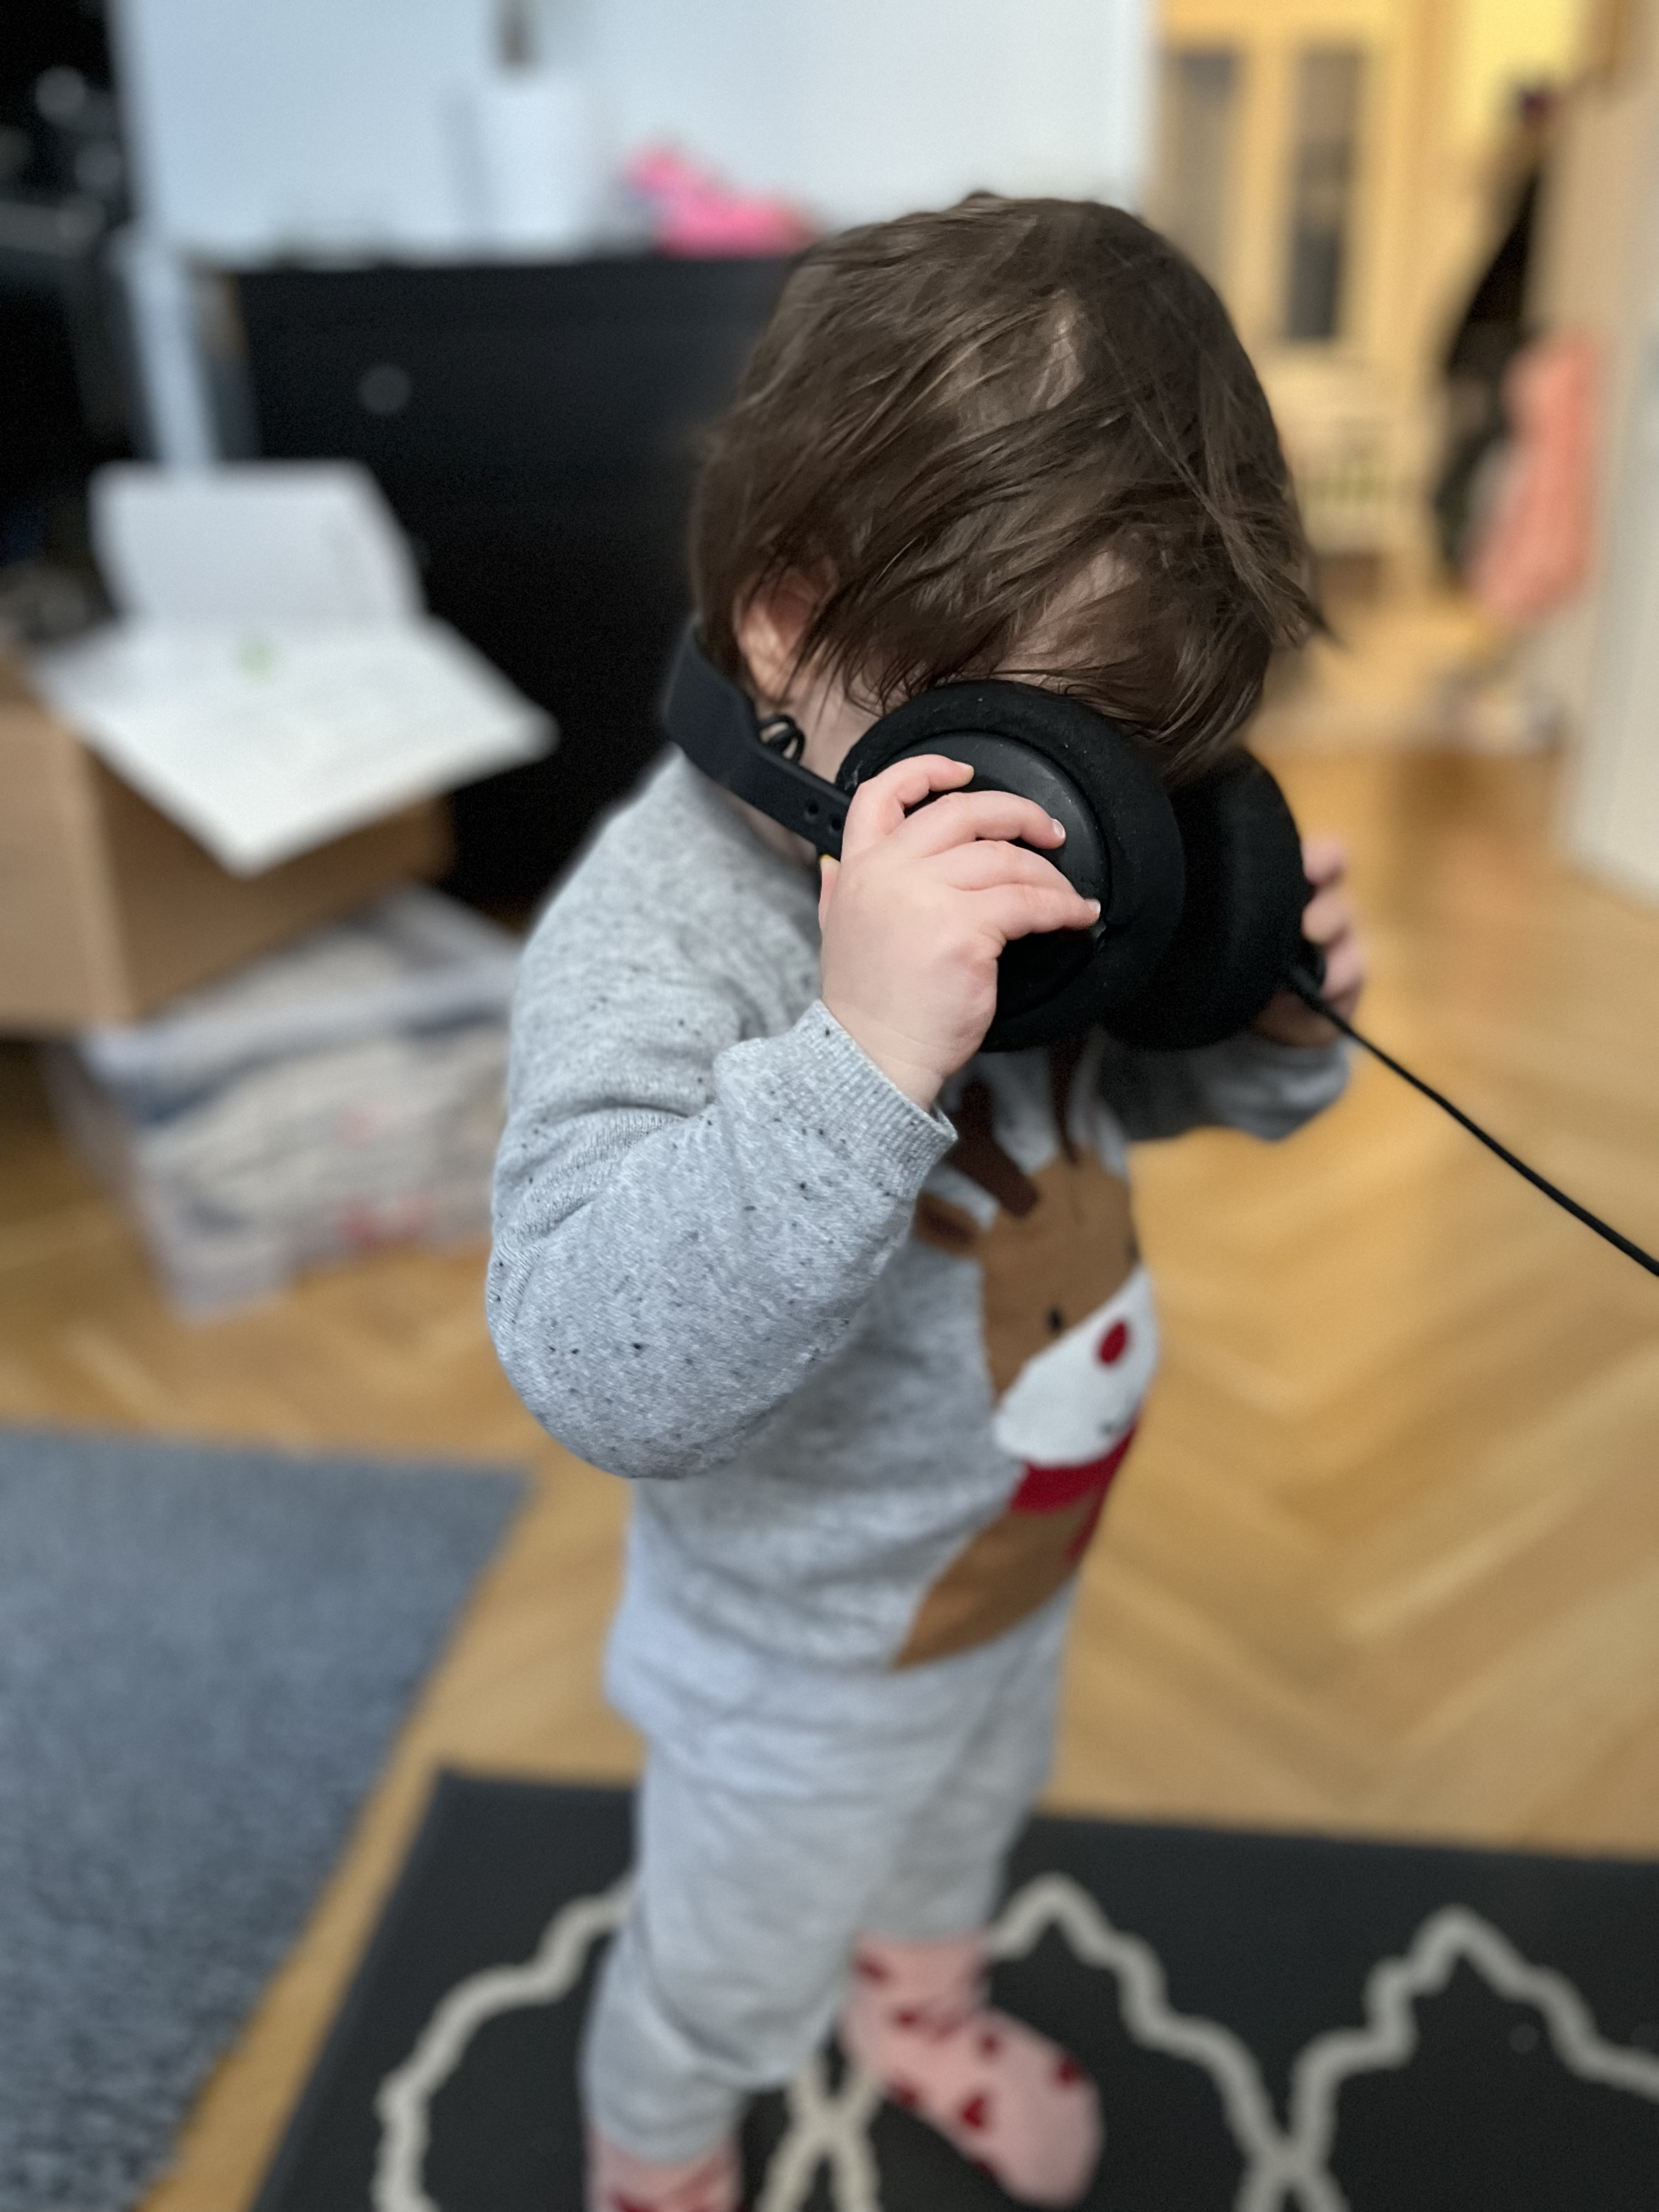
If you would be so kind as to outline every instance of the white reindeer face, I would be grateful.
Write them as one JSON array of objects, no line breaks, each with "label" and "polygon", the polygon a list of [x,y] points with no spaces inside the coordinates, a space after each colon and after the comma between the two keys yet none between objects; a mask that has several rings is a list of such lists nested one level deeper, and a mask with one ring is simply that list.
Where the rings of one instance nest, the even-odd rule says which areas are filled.
[{"label": "white reindeer face", "polygon": [[993,1428],[999,1446],[1029,1466],[1079,1466],[1097,1460],[1113,1449],[1133,1425],[1157,1365],[1158,1337],[1149,1279],[1145,1267],[1138,1266],[1114,1297],[1027,1361],[999,1401]]}]

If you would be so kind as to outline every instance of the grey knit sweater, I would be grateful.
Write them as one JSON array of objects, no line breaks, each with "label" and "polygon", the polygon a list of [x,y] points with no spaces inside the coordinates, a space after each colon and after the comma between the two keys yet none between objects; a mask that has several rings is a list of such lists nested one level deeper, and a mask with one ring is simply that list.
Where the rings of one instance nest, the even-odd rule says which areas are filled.
[{"label": "grey knit sweater", "polygon": [[527,1407],[574,1453],[637,1482],[630,1577],[684,1634],[802,1661],[870,1669],[926,1660],[983,1642],[1053,1596],[1075,1564],[1129,1439],[1156,1354],[1156,1328],[1127,1212],[1125,1144],[1219,1122],[1275,1139],[1332,1102],[1345,1081],[1341,1052],[1285,1048],[1249,1036],[1188,1054],[1136,1054],[1097,1036],[1074,1065],[1038,1053],[981,1058],[926,1113],[890,1084],[819,1000],[815,878],[759,841],[727,799],[676,757],[604,829],[550,904],[526,953],[515,1007],[508,1120],[498,1164],[489,1317],[501,1359]]}]

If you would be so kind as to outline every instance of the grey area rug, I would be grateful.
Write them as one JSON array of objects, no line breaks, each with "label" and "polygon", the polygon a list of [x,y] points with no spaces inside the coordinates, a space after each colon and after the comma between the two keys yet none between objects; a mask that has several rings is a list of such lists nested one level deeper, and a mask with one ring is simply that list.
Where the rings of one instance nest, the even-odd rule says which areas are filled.
[{"label": "grey area rug", "polygon": [[416,1689],[441,1648],[460,1604],[522,1498],[521,1480],[500,1471],[310,1457],[59,1432],[0,1431],[0,2212],[124,2212],[160,2168],[190,2100],[299,1929]]}]

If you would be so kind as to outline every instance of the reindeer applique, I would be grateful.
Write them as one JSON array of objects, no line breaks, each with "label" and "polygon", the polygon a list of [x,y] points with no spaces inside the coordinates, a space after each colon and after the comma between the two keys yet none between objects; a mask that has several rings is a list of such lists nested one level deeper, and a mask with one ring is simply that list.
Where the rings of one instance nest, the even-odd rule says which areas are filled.
[{"label": "reindeer applique", "polygon": [[1149,1286],[1133,1234],[1121,1135],[1094,1089],[1095,1054],[1075,1044],[1048,1054],[1045,1085],[1037,1054],[1001,1063],[995,1087],[974,1080],[951,1110],[959,1136],[938,1182],[966,1202],[927,1188],[916,1206],[915,1235],[981,1271],[984,1342],[996,1402],[993,1430],[999,1445],[1024,1464],[1024,1474],[1004,1512],[966,1544],[923,1597],[896,1665],[919,1664],[989,1642],[1054,1597],[1075,1571],[1097,1527],[1109,1485],[1128,1451],[1157,1359],[1157,1334]]}]

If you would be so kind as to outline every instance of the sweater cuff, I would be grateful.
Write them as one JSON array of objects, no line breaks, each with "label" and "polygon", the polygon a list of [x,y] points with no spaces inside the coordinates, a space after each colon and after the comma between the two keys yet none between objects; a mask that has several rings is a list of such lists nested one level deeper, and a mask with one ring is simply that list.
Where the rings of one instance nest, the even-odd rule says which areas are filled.
[{"label": "sweater cuff", "polygon": [[1224,1121],[1270,1140],[1287,1134],[1333,1103],[1343,1092],[1348,1075],[1349,1049],[1345,1039],[1315,1046],[1289,1044],[1246,1030],[1208,1050],[1212,1083]]},{"label": "sweater cuff", "polygon": [[818,1000],[800,1018],[790,1036],[805,1095],[798,1111],[819,1136],[891,1196],[911,1200],[956,1138],[956,1130],[938,1108],[928,1112],[900,1090]]}]

